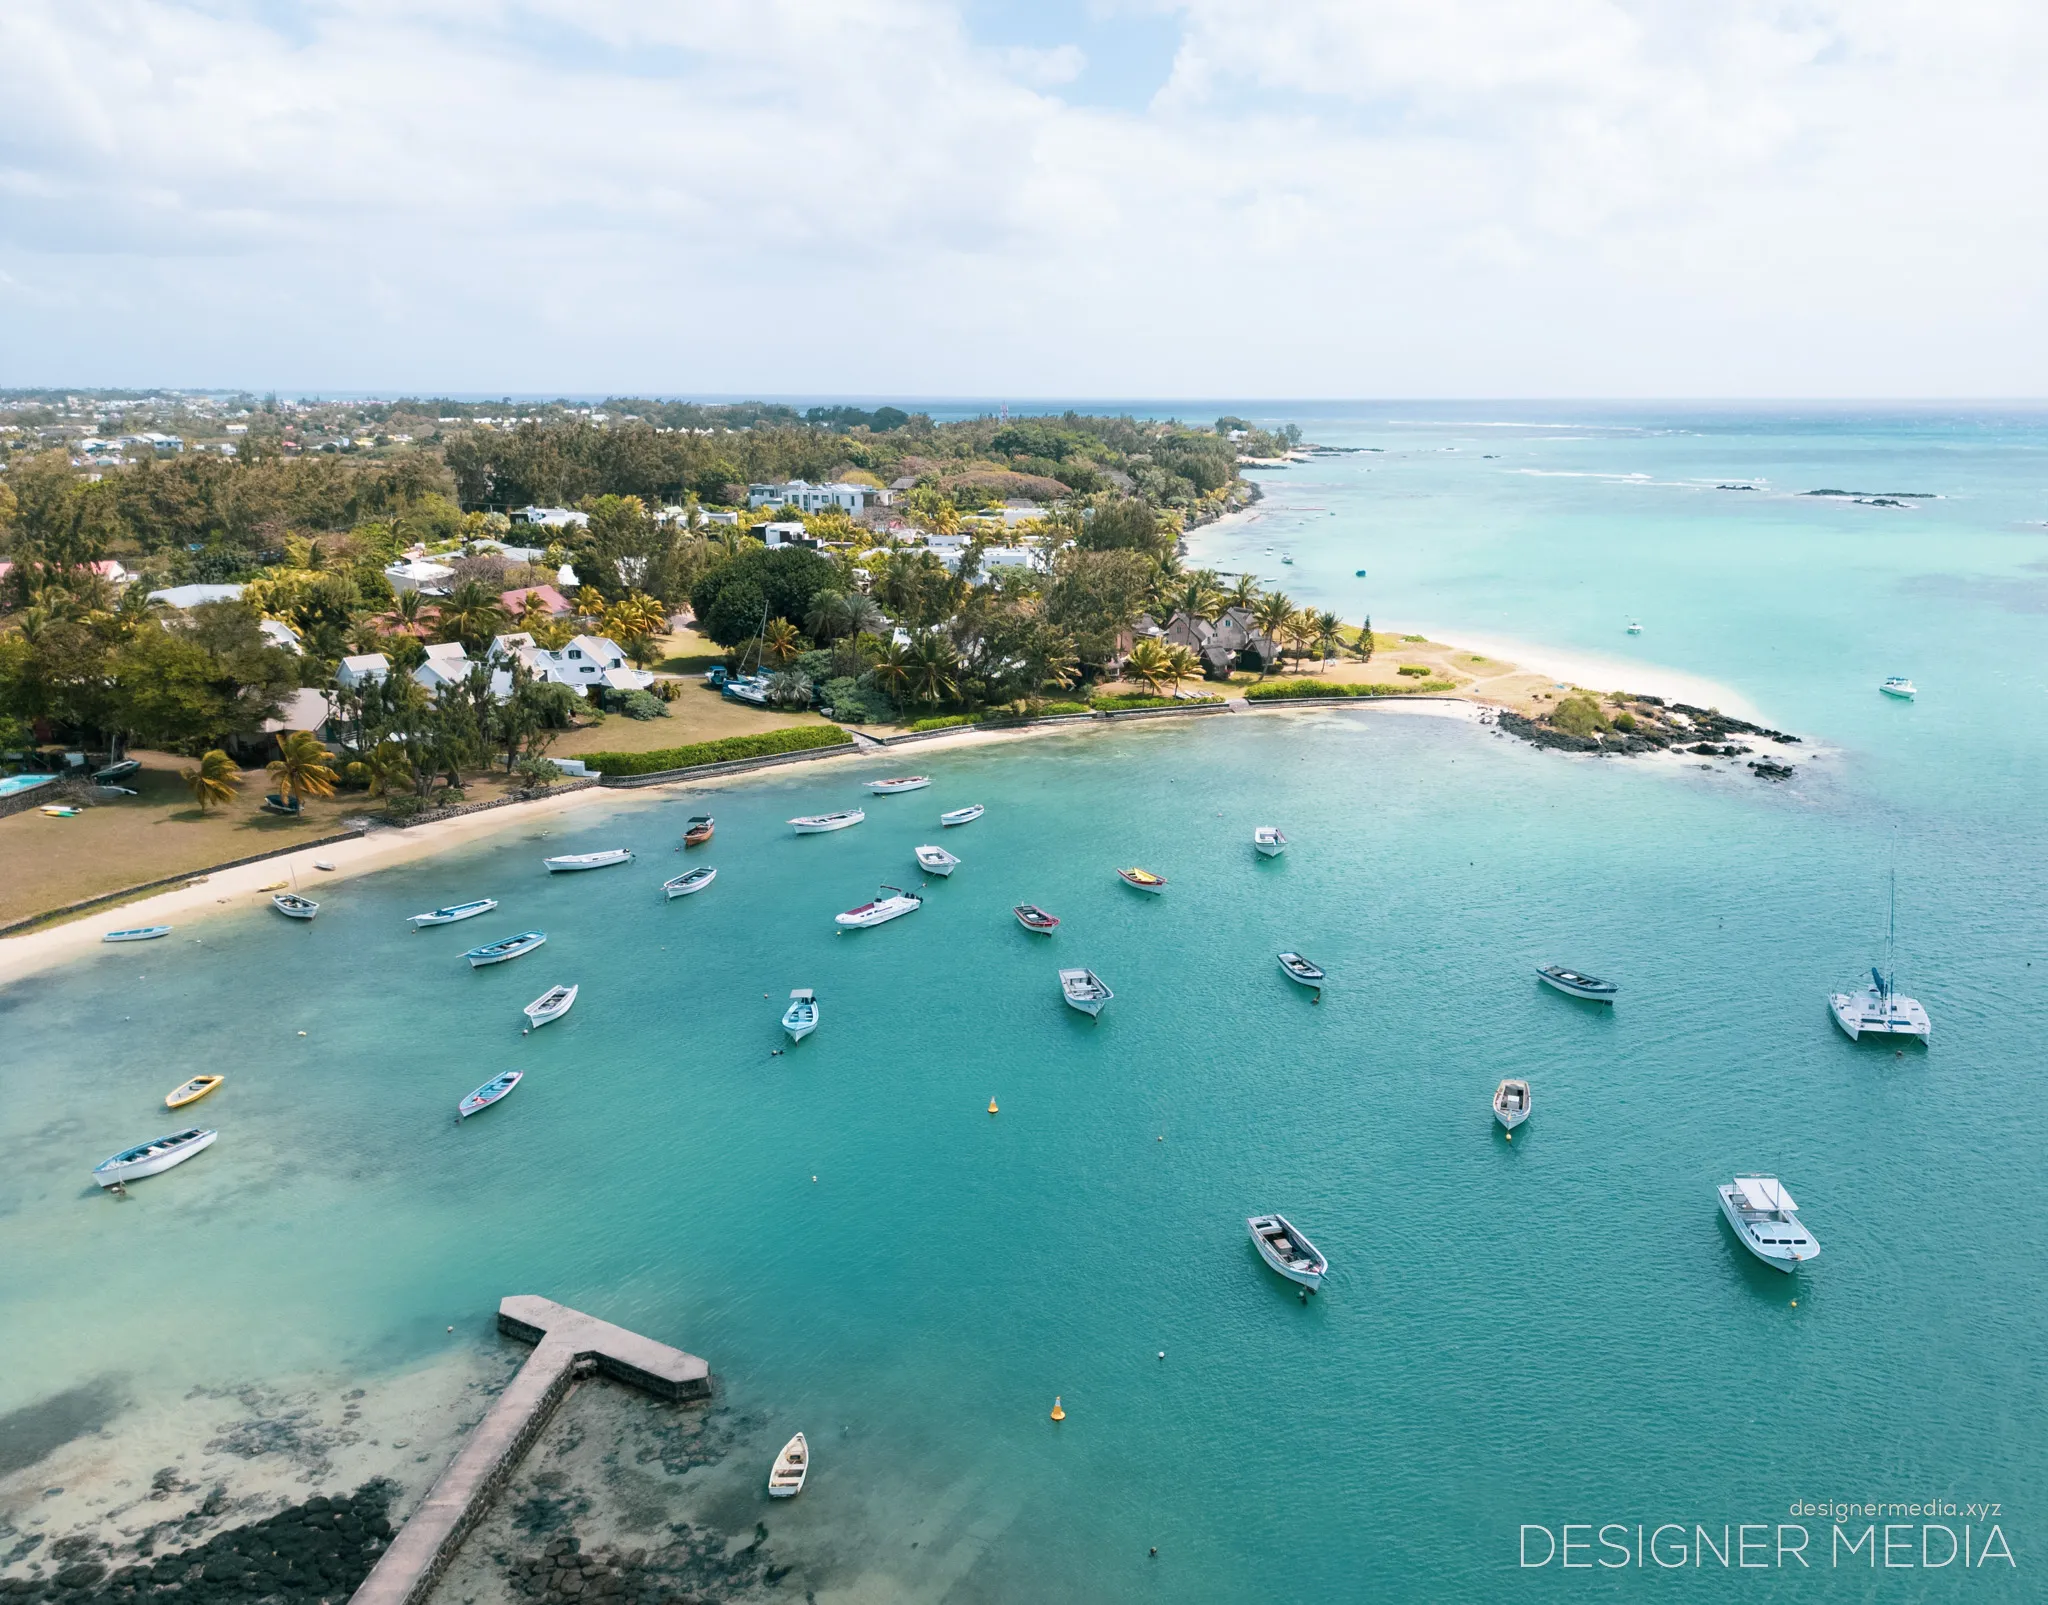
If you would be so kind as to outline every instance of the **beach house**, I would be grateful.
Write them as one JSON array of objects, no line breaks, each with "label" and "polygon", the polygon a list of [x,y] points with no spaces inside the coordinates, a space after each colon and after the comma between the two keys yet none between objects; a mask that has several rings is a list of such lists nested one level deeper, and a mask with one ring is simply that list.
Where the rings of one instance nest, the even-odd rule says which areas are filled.
[{"label": "beach house", "polygon": [[1134,638],[1150,637],[1167,645],[1186,646],[1196,653],[1206,677],[1225,679],[1235,667],[1267,671],[1280,656],[1280,644],[1259,630],[1248,608],[1228,607],[1214,620],[1194,618],[1177,611],[1165,626],[1158,625],[1149,615],[1141,616],[1133,632]]},{"label": "beach house", "polygon": [[592,688],[622,692],[645,690],[654,683],[655,675],[632,667],[617,644],[606,638],[578,634],[557,651],[538,647],[529,631],[503,633],[493,639],[488,660],[494,665],[520,664],[537,679],[567,685],[585,694]]},{"label": "beach house", "polygon": [[357,689],[365,685],[383,681],[390,672],[390,660],[382,653],[369,653],[342,657],[335,675],[336,684],[345,689]]},{"label": "beach house", "polygon": [[872,485],[844,482],[814,484],[799,478],[785,482],[749,484],[747,492],[747,505],[751,511],[766,506],[789,507],[808,515],[836,507],[850,514],[856,514],[871,506],[889,505],[893,494]]},{"label": "beach house", "polygon": [[467,678],[473,666],[460,642],[431,643],[425,647],[426,660],[412,671],[411,678],[431,693],[438,695],[448,688],[461,685]]}]

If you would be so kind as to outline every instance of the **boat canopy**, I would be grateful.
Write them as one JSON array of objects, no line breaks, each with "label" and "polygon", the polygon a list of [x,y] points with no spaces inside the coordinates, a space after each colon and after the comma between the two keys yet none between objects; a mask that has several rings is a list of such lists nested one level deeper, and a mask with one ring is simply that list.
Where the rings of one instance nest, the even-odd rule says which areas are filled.
[{"label": "boat canopy", "polygon": [[1795,1212],[1796,1206],[1791,1196],[1776,1178],[1754,1177],[1737,1177],[1736,1185],[1749,1208],[1763,1212],[1781,1212],[1789,1214]]}]

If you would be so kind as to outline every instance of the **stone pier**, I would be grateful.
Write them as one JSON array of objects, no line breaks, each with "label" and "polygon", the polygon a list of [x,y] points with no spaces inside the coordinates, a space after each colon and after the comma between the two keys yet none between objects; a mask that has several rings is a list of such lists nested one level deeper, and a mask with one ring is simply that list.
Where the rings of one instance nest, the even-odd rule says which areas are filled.
[{"label": "stone pier", "polygon": [[501,1333],[536,1347],[352,1597],[351,1605],[420,1605],[579,1377],[598,1371],[668,1400],[687,1400],[709,1397],[709,1365],[701,1359],[536,1295],[515,1295],[502,1299],[497,1321]]}]

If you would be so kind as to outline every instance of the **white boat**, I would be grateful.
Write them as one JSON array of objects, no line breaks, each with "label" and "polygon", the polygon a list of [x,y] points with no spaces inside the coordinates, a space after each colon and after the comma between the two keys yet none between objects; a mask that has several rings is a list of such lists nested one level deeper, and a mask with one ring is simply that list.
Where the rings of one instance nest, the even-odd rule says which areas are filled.
[{"label": "white boat", "polygon": [[1631,635],[1640,635],[1642,632],[1642,626],[1639,621],[1631,620],[1627,627],[1627,633]]},{"label": "white boat", "polygon": [[112,931],[105,933],[102,939],[104,943],[114,943],[153,940],[169,935],[174,927],[167,925],[160,925]]},{"label": "white boat", "polygon": [[1318,1291],[1328,1268],[1326,1259],[1281,1215],[1271,1214],[1248,1218],[1247,1224],[1252,1238],[1262,1258],[1281,1275],[1313,1292]]},{"label": "white boat", "polygon": [[617,848],[579,854],[562,855],[545,859],[544,864],[551,873],[581,871],[631,862],[635,855],[630,849]]},{"label": "white boat", "polygon": [[406,923],[417,929],[459,922],[493,910],[499,906],[497,899],[481,898],[472,901],[444,907],[410,917]]},{"label": "white boat", "polygon": [[1278,954],[1279,965],[1287,976],[1299,984],[1320,991],[1325,978],[1325,972],[1301,955],[1292,951]]},{"label": "white boat", "polygon": [[960,826],[970,823],[979,818],[985,813],[985,805],[975,804],[954,810],[942,813],[940,819],[942,826],[948,828]]},{"label": "white boat", "polygon": [[782,1449],[775,1458],[768,1480],[769,1497],[788,1498],[798,1495],[805,1485],[809,1467],[807,1441],[800,1431]]},{"label": "white boat", "polygon": [[150,1141],[116,1154],[93,1169],[91,1178],[103,1188],[157,1174],[181,1163],[212,1145],[218,1135],[218,1131],[194,1128]]},{"label": "white boat", "polygon": [[1915,1038],[1925,1043],[1931,1041],[1931,1020],[1919,1001],[1896,994],[1894,957],[1896,912],[1895,873],[1892,882],[1884,970],[1872,966],[1872,985],[1856,993],[1830,995],[1829,1006],[1836,1023],[1854,1041],[1865,1035]]},{"label": "white boat", "polygon": [[579,985],[564,986],[556,985],[526,1006],[523,1011],[533,1029],[560,1018],[568,1012],[575,1002],[580,989]]},{"label": "white boat", "polygon": [[835,923],[845,929],[869,928],[906,915],[921,906],[921,896],[884,883],[882,891],[894,895],[877,898],[835,916]]},{"label": "white boat", "polygon": [[1901,676],[1893,676],[1885,679],[1878,688],[1883,694],[1904,700],[1913,700],[1917,695],[1917,688],[1909,678]]},{"label": "white boat", "polygon": [[1493,1098],[1493,1109],[1496,1119],[1504,1129],[1511,1132],[1526,1120],[1532,1111],[1532,1096],[1530,1087],[1525,1080],[1510,1078],[1501,1081]]},{"label": "white boat", "polygon": [[271,900],[277,910],[288,917],[303,920],[312,920],[319,912],[319,903],[294,893],[275,893]]},{"label": "white boat", "polygon": [[482,1085],[461,1099],[458,1105],[458,1120],[465,1119],[505,1097],[523,1079],[523,1072],[516,1071],[507,1072]]},{"label": "white boat", "polygon": [[1618,991],[1616,984],[1555,964],[1537,967],[1536,972],[1540,980],[1569,996],[1612,1004]]},{"label": "white boat", "polygon": [[801,988],[791,991],[789,1004],[782,1018],[783,1027],[793,1042],[799,1042],[816,1029],[819,1022],[819,1006],[813,989]]},{"label": "white boat", "polygon": [[821,815],[792,818],[787,822],[793,827],[796,834],[822,833],[844,829],[862,822],[866,816],[863,809],[849,809]]},{"label": "white boat", "polygon": [[1100,1011],[1115,995],[1093,971],[1083,968],[1061,969],[1058,973],[1063,994],[1068,1005],[1092,1017],[1099,1016]]},{"label": "white boat", "polygon": [[1014,916],[1024,928],[1035,933],[1052,934],[1061,924],[1059,917],[1035,905],[1026,903],[1014,906],[1012,911]]},{"label": "white boat", "polygon": [[1253,844],[1260,855],[1267,857],[1276,857],[1284,853],[1288,843],[1286,836],[1277,826],[1262,826],[1254,828]]},{"label": "white boat", "polygon": [[948,878],[962,860],[942,847],[926,844],[915,848],[915,856],[920,867],[929,873]]},{"label": "white boat", "polygon": [[765,675],[758,674],[750,676],[728,679],[721,688],[723,695],[752,705],[766,707],[771,700],[772,690],[770,678]]},{"label": "white boat", "polygon": [[504,962],[532,951],[547,941],[545,932],[531,931],[472,949],[463,955],[473,968]]},{"label": "white boat", "polygon": [[929,776],[917,775],[895,777],[867,782],[867,788],[872,794],[881,795],[908,792],[929,787],[932,782]]},{"label": "white boat", "polygon": [[1168,884],[1167,878],[1139,867],[1133,867],[1116,869],[1116,874],[1127,885],[1137,890],[1153,895],[1162,895]]},{"label": "white boat", "polygon": [[663,886],[665,898],[670,899],[690,895],[702,890],[712,882],[717,873],[716,868],[700,867],[666,881]]},{"label": "white boat", "polygon": [[1797,1218],[1795,1202],[1777,1178],[1757,1176],[1736,1176],[1733,1181],[1716,1187],[1721,1210],[1740,1240],[1758,1259],[1788,1273],[1820,1256],[1819,1244]]}]

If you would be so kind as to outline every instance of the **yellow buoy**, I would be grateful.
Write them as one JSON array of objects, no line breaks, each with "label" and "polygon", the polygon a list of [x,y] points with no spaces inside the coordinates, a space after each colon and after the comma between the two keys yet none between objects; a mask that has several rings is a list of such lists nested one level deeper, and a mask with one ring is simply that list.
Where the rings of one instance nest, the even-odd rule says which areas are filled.
[{"label": "yellow buoy", "polygon": [[1504,1134],[1507,1141],[1512,1142],[1512,1132],[1510,1131]]},{"label": "yellow buoy", "polygon": [[1050,1419],[1056,1422],[1065,1419],[1065,1413],[1062,1407],[1060,1396],[1056,1396],[1055,1403],[1050,1414]]},{"label": "yellow buoy", "polygon": [[1792,1307],[1797,1307],[1798,1300],[1794,1299],[1790,1301]]},{"label": "yellow buoy", "polygon": [[999,1112],[997,1101],[992,1097],[988,1106],[988,1113],[993,1116]]}]

